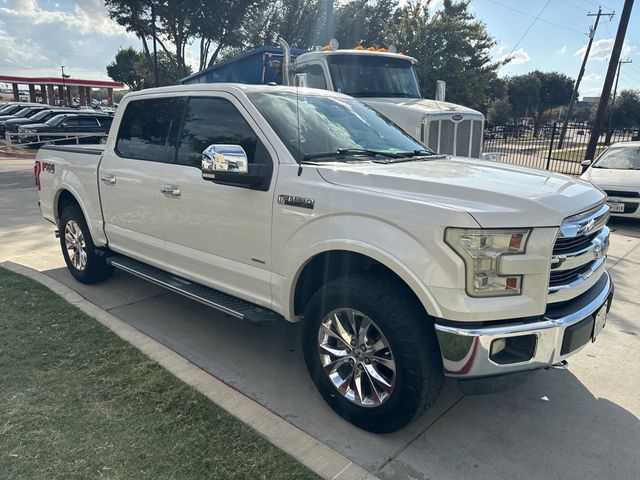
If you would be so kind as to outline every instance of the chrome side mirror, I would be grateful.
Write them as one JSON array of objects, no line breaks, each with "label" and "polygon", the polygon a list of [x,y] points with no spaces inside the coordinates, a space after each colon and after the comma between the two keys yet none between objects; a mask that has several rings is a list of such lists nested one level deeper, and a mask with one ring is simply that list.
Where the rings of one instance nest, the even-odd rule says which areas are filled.
[{"label": "chrome side mirror", "polygon": [[248,162],[247,155],[243,148],[239,145],[214,144],[207,147],[202,153],[202,160],[201,164],[202,176],[205,179],[215,179],[215,173],[221,173],[248,174]]},{"label": "chrome side mirror", "polygon": [[296,73],[294,77],[294,85],[298,87],[306,88],[308,85],[308,77],[307,73]]},{"label": "chrome side mirror", "polygon": [[581,166],[586,168],[592,165],[592,160],[585,160],[581,162]]}]

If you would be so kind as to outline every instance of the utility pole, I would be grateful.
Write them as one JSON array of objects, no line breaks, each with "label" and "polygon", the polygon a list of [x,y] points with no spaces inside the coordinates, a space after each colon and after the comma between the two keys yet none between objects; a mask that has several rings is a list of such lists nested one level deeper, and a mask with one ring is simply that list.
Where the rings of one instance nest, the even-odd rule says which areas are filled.
[{"label": "utility pole", "polygon": [[65,66],[63,65],[61,68],[62,83],[63,89],[64,105],[68,107],[68,104],[67,99],[69,95],[67,93],[66,89],[65,80],[71,77],[69,76],[71,75],[65,74],[64,70]]},{"label": "utility pole", "polygon": [[158,59],[157,56],[156,33],[156,24],[155,5],[153,0],[151,3],[152,31],[153,41],[154,69],[155,87],[159,87]]},{"label": "utility pole", "polygon": [[595,154],[610,95],[617,66],[619,61],[632,9],[634,0],[625,0],[610,60],[598,107],[587,150],[585,154],[585,159],[593,159]]},{"label": "utility pole", "polygon": [[632,63],[632,60],[628,59],[625,61],[618,61],[617,72],[613,93],[612,99],[611,106],[609,110],[609,114],[608,123],[606,144],[609,144],[612,134],[612,120],[616,97],[619,78],[621,67],[624,64],[628,64]]},{"label": "utility pole", "polygon": [[568,125],[577,98],[579,86],[585,71],[586,64],[590,53],[591,48],[601,15],[609,16],[609,20],[614,16],[615,12],[602,14],[600,6],[597,14],[590,13],[586,16],[595,16],[596,18],[593,26],[589,30],[589,41],[587,45],[579,73],[575,83],[571,98],[562,127],[561,133],[559,139],[557,148],[562,149],[565,138]]}]

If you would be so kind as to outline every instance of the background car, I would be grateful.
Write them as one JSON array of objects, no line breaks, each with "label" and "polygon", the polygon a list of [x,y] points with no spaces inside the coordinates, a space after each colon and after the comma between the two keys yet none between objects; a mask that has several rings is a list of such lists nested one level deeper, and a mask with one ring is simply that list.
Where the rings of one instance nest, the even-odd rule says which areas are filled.
[{"label": "background car", "polygon": [[14,133],[18,132],[18,128],[21,126],[45,122],[57,115],[68,113],[71,114],[75,113],[78,114],[95,114],[99,112],[91,110],[85,110],[69,109],[54,107],[49,108],[51,109],[42,110],[28,118],[12,118],[5,121],[5,132]]},{"label": "background car", "polygon": [[[49,134],[67,134],[71,136],[78,133],[102,133],[106,134],[109,130],[113,119],[113,117],[103,114],[82,114],[74,113],[57,115],[44,123],[27,125],[18,128],[21,142],[53,142],[57,144],[66,143],[76,143],[75,136],[65,141],[65,137],[61,135],[46,135]],[[79,141],[81,143],[94,143],[100,140],[104,135],[82,137]]]},{"label": "background car", "polygon": [[40,105],[36,106],[29,106],[24,108],[20,110],[16,113],[12,115],[8,116],[0,116],[0,137],[5,136],[6,122],[10,120],[21,119],[27,119],[31,118],[40,112],[46,110],[50,109],[51,107],[47,105]]},{"label": "background car", "polygon": [[640,141],[635,141],[614,144],[608,148],[594,161],[585,160],[582,164],[589,167],[583,174],[581,178],[590,182],[605,191],[608,197],[607,202],[611,209],[611,214],[617,216],[640,218]]}]

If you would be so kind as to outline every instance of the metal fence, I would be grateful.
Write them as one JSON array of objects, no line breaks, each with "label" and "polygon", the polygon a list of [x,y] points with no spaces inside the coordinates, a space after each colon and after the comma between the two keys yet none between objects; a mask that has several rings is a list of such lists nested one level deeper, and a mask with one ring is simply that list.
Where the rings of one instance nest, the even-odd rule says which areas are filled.
[{"label": "metal fence", "polygon": [[6,132],[5,137],[5,148],[7,153],[11,153],[15,149],[19,150],[28,148],[39,147],[43,145],[51,145],[72,143],[79,144],[84,140],[91,140],[91,143],[104,143],[108,134],[105,132],[89,132],[85,133],[81,132],[69,133],[48,133],[44,132],[24,134]]},{"label": "metal fence", "polygon": [[[494,159],[500,162],[537,168],[573,175],[580,175],[582,171],[581,163],[585,158],[587,147],[592,130],[588,127],[568,126],[563,143],[560,147],[561,124],[554,124],[549,126],[542,126],[535,136],[532,129],[512,125],[496,126],[485,129],[483,145],[483,153],[495,153]],[[634,140],[640,140],[640,128],[634,129],[602,129],[600,134],[596,152],[596,156],[612,143]]]}]

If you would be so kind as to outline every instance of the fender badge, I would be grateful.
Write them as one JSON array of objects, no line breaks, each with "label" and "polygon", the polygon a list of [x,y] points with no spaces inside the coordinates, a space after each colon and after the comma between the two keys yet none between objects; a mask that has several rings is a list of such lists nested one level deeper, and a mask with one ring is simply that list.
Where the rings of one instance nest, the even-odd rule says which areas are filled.
[{"label": "fender badge", "polygon": [[314,199],[283,194],[278,196],[278,203],[285,205],[292,206],[309,209],[314,209],[314,205],[315,203]]}]

